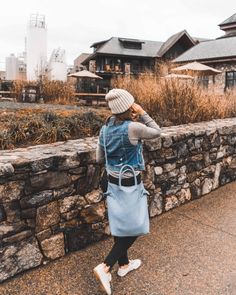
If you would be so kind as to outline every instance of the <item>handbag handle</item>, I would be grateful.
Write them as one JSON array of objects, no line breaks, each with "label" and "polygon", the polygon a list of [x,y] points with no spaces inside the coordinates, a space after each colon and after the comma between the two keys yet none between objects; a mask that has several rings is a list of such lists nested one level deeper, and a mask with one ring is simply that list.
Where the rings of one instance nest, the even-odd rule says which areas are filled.
[{"label": "handbag handle", "polygon": [[105,157],[105,167],[107,171],[108,169],[108,164],[107,153],[106,146],[105,137],[106,125],[104,125],[103,136],[104,149]]},{"label": "handbag handle", "polygon": [[[137,178],[135,174],[135,170],[134,169],[131,165],[126,164],[122,166],[119,173],[119,186],[121,186],[121,177],[126,171],[130,171],[131,170],[133,174],[133,176],[135,180],[135,184],[137,187]],[[127,167],[128,167],[128,169],[124,169]]]}]

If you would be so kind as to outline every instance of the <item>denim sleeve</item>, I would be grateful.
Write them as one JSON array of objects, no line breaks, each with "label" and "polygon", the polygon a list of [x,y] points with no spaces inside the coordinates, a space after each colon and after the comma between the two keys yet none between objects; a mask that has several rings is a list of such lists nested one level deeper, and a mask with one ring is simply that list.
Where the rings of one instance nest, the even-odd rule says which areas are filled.
[{"label": "denim sleeve", "polygon": [[103,145],[103,127],[100,131],[100,132],[97,144],[96,151],[96,162],[99,163],[104,163],[105,161],[105,157]]},{"label": "denim sleeve", "polygon": [[96,161],[97,163],[101,163],[101,164],[105,162],[105,159],[104,150],[100,144],[98,143],[100,142],[98,142],[96,150]]}]

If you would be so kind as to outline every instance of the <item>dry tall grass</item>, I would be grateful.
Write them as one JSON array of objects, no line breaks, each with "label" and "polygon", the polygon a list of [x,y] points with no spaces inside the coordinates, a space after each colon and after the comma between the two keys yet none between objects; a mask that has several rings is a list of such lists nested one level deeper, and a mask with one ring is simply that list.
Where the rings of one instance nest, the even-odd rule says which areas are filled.
[{"label": "dry tall grass", "polygon": [[42,83],[42,96],[44,100],[46,103],[54,101],[54,102],[62,104],[72,103],[74,100],[74,89],[70,83],[59,81],[54,81],[44,80]]},{"label": "dry tall grass", "polygon": [[41,95],[46,103],[72,104],[75,102],[74,93],[74,89],[72,84],[67,82],[58,81],[52,80],[54,81],[50,81],[47,79],[43,79],[41,83],[36,84],[36,82],[30,81],[29,82],[25,81],[19,81],[21,80],[14,81],[12,91],[15,93],[17,101],[22,101],[22,91],[24,87],[29,86],[39,86],[40,88]]},{"label": "dry tall grass", "polygon": [[131,76],[119,77],[111,82],[113,87],[122,88],[128,90],[151,116],[163,126],[170,125],[176,125],[210,120],[219,118],[234,117],[236,114],[236,96],[232,94],[222,95],[215,95],[202,89],[194,80],[189,81],[173,79],[165,79],[151,73],[147,73],[135,78]]}]

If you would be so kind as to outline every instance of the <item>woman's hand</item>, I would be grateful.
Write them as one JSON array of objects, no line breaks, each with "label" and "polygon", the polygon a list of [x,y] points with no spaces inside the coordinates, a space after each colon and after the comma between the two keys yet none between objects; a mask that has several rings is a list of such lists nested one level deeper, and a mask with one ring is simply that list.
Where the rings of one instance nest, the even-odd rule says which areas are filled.
[{"label": "woman's hand", "polygon": [[132,116],[133,118],[137,118],[137,116],[140,116],[146,113],[143,109],[139,104],[134,103],[131,107],[132,112]]}]

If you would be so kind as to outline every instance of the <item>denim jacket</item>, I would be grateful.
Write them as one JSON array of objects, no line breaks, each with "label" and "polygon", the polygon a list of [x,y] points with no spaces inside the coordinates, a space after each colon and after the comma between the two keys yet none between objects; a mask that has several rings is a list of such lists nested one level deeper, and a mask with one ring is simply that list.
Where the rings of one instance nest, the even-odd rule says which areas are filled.
[{"label": "denim jacket", "polygon": [[[140,140],[137,145],[131,144],[128,135],[128,127],[132,120],[126,120],[120,123],[114,124],[115,117],[111,117],[106,126],[105,136],[107,155],[108,162],[107,164],[107,168],[112,171],[119,171],[122,166],[126,164],[130,165],[136,170],[144,170],[145,166],[143,156],[142,144]],[[99,141],[100,145],[104,148],[104,144],[103,135],[105,126],[103,126],[100,132]]]}]

